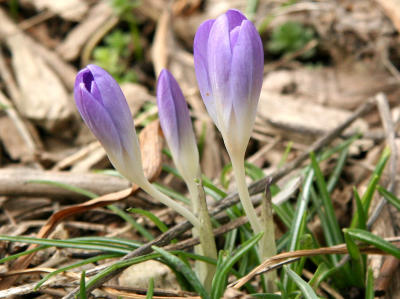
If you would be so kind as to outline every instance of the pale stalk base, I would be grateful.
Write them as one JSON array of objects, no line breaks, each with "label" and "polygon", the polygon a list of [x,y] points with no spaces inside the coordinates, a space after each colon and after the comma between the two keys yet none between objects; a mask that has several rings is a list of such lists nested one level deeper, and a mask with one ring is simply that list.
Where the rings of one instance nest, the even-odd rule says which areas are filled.
[{"label": "pale stalk base", "polygon": [[[265,216],[260,219],[257,215],[254,207],[251,201],[245,178],[244,158],[240,157],[235,157],[234,155],[230,155],[232,163],[232,167],[236,182],[239,196],[243,207],[248,218],[254,234],[257,234],[263,231],[263,235],[259,242],[258,249],[258,254],[261,262],[270,257],[276,253],[276,248],[274,234],[274,226],[272,216],[272,212],[264,212]],[[271,291],[275,289],[274,282],[276,278],[276,274],[266,274],[264,276],[268,290]],[[263,209],[268,210],[265,206]]]},{"label": "pale stalk base", "polygon": [[[212,228],[211,220],[208,212],[205,195],[202,185],[193,181],[192,183],[187,182],[191,198],[193,211],[197,215],[200,222],[200,229],[193,228],[192,232],[194,237],[199,237],[200,243],[199,245],[195,246],[195,253],[198,254],[215,259],[217,259],[217,253],[215,241]],[[216,269],[215,265],[206,263],[201,261],[195,261],[195,268],[200,280],[207,291],[211,291],[212,282]]]},{"label": "pale stalk base", "polygon": [[[260,257],[262,262],[276,254],[275,232],[273,218],[271,197],[269,189],[263,194],[263,198],[261,206],[261,220],[263,224],[265,231],[260,243]],[[277,279],[277,274],[275,270],[269,272],[263,275],[266,283],[267,291],[269,292],[273,292],[277,291],[277,288],[275,282]]]}]

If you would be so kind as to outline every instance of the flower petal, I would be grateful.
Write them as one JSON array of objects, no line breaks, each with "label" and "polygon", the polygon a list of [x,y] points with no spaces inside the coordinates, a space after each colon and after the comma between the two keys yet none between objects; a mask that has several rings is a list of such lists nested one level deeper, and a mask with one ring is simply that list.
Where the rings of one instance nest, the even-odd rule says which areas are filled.
[{"label": "flower petal", "polygon": [[238,133],[243,140],[247,144],[253,126],[263,78],[263,52],[261,40],[253,24],[249,21],[244,21],[241,26],[233,52],[232,65],[230,77],[230,96],[233,102],[233,107],[236,120],[241,127]]},{"label": "flower petal", "polygon": [[188,108],[180,87],[170,72],[164,69],[160,74],[157,86],[157,100],[159,111],[160,124],[176,165],[179,171],[185,179],[192,180],[197,175],[199,162],[198,151]]},{"label": "flower petal", "polygon": [[132,139],[127,136],[129,136],[136,133],[135,132],[132,116],[124,95],[121,89],[115,79],[104,70],[98,66],[94,65],[88,65],[87,67],[90,71],[93,77],[93,80],[98,87],[100,86],[102,87],[98,89],[100,94],[103,105],[110,115],[118,132],[120,133],[122,142],[126,139]]},{"label": "flower petal", "polygon": [[216,20],[209,20],[202,23],[198,29],[195,36],[194,41],[194,61],[196,77],[198,82],[200,92],[208,112],[213,120],[216,123],[216,111],[215,104],[209,79],[208,64],[208,59],[207,61],[208,53],[208,41],[211,28],[215,21]]},{"label": "flower petal", "polygon": [[119,135],[117,130],[113,122],[108,113],[104,108],[87,90],[83,82],[77,91],[75,91],[75,97],[78,108],[81,115],[86,124],[93,133],[102,144],[107,151],[112,151],[115,156],[122,156],[122,148]]},{"label": "flower petal", "polygon": [[[173,79],[171,81],[170,74],[167,70],[163,69],[160,73],[158,80],[157,87],[157,100],[160,123],[162,130],[171,150],[175,151],[179,149],[179,124],[177,108],[175,102],[180,101],[177,99],[184,96],[183,95],[180,90],[173,90],[177,88]],[[178,98],[173,98],[178,94]]]},{"label": "flower petal", "polygon": [[210,31],[207,53],[208,53],[208,73],[213,96],[215,103],[215,109],[217,114],[215,123],[220,130],[223,131],[227,129],[226,127],[231,114],[232,104],[231,99],[226,95],[229,95],[229,79],[232,55],[230,40],[228,17],[224,14],[217,18]]},{"label": "flower petal", "polygon": [[227,16],[229,25],[229,31],[231,31],[236,27],[241,25],[243,20],[247,20],[247,18],[238,10],[234,9],[230,9],[224,14]]}]

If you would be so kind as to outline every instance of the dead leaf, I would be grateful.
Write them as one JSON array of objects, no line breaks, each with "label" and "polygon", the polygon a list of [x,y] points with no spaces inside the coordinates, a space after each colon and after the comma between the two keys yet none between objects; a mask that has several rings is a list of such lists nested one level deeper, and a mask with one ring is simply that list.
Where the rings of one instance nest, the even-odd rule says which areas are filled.
[{"label": "dead leaf", "polygon": [[22,96],[14,99],[14,103],[19,112],[24,116],[32,120],[51,131],[58,129],[71,119],[73,114],[72,109],[67,92],[59,77],[54,72],[45,62],[43,58],[35,53],[35,51],[26,37],[7,16],[3,10],[0,10],[0,36],[4,39],[12,54],[11,56],[13,69]]},{"label": "dead leaf", "polygon": [[87,17],[77,26],[72,30],[69,33],[63,42],[56,49],[57,53],[66,60],[69,61],[76,59],[79,55],[81,50],[88,40],[98,29],[104,23],[113,16],[113,10],[108,1],[100,1],[96,6],[91,9]]},{"label": "dead leaf", "polygon": [[50,0],[24,0],[34,5],[35,8],[39,11],[47,10],[58,15],[67,20],[72,21],[80,21],[87,12],[89,8],[87,1],[79,0],[58,1]]},{"label": "dead leaf", "polygon": [[400,10],[398,9],[400,6],[400,0],[374,0],[381,5],[386,14],[391,20],[399,33],[400,33]]}]

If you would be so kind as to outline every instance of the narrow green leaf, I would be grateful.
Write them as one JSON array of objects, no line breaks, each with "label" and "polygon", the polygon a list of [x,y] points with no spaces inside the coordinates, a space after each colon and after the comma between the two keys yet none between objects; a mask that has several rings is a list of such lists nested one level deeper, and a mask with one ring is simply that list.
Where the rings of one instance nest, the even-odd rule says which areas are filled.
[{"label": "narrow green leaf", "polygon": [[190,200],[184,196],[180,193],[172,189],[162,185],[158,183],[153,183],[154,186],[160,191],[165,194],[174,199],[182,202],[186,204],[190,204]]},{"label": "narrow green leaf", "polygon": [[322,201],[328,226],[330,231],[324,233],[329,234],[333,237],[334,244],[327,244],[331,246],[342,243],[343,241],[339,225],[337,221],[331,198],[325,182],[325,180],[314,153],[311,153],[310,156],[315,175],[318,188]]},{"label": "narrow green leaf", "polygon": [[269,299],[282,299],[282,296],[277,294],[265,293],[256,293],[249,295],[254,298]]},{"label": "narrow green leaf", "polygon": [[261,233],[254,236],[245,242],[241,244],[237,251],[231,256],[225,258],[219,257],[217,267],[216,273],[213,280],[212,285],[211,299],[218,299],[222,296],[225,289],[226,285],[227,276],[234,265],[240,258],[250,250],[255,247],[256,243],[261,239],[263,233]]},{"label": "narrow green leaf", "polygon": [[342,151],[350,145],[356,140],[362,137],[362,135],[361,133],[357,133],[350,138],[346,140],[338,145],[323,152],[321,156],[320,157],[319,162],[321,162],[329,158],[334,154]]},{"label": "narrow green leaf", "polygon": [[360,251],[358,247],[349,233],[345,231],[344,233],[346,245],[352,262],[351,264],[352,268],[352,272],[351,279],[356,286],[361,288],[362,286],[363,288],[364,278],[364,265],[362,256]]},{"label": "narrow green leaf", "polygon": [[[368,185],[366,190],[361,199],[361,202],[364,208],[363,209],[364,214],[367,215],[369,210],[370,204],[373,197],[373,195],[375,191],[380,178],[378,175],[373,175],[373,176]],[[359,220],[358,209],[354,214],[350,227],[355,228],[360,221]]]},{"label": "narrow green leaf", "polygon": [[92,237],[80,237],[68,239],[68,240],[72,241],[76,241],[81,243],[84,244],[94,244],[112,246],[117,246],[118,248],[122,248],[135,249],[143,245],[144,244],[140,242],[127,239],[112,237],[103,237],[96,236]]},{"label": "narrow green leaf", "polygon": [[249,162],[245,161],[245,169],[246,173],[253,181],[261,179],[265,177],[265,175],[262,169],[253,164]]},{"label": "narrow green leaf", "polygon": [[91,250],[95,250],[115,253],[124,254],[131,252],[131,249],[124,249],[113,246],[106,245],[88,244],[83,243],[75,241],[67,240],[42,239],[38,238],[18,236],[17,237],[0,235],[0,240],[17,242],[21,242],[31,244],[38,244],[43,245],[60,247],[67,248],[71,248]]},{"label": "narrow green leaf", "polygon": [[209,295],[204,288],[199,280],[196,275],[190,267],[177,257],[163,249],[156,246],[152,246],[152,249],[158,253],[165,259],[174,266],[175,270],[183,274],[188,281],[192,286],[194,289],[202,298],[207,299],[209,298]]},{"label": "narrow green leaf", "polygon": [[349,235],[355,239],[359,240],[372,245],[396,257],[396,258],[400,259],[400,249],[398,248],[394,245],[378,236],[375,235],[367,231],[359,229],[355,229],[351,228],[349,229],[344,229],[344,232],[347,232]]},{"label": "narrow green leaf", "polygon": [[307,212],[307,208],[310,197],[310,193],[313,180],[314,176],[314,170],[309,170],[303,185],[303,189],[298,198],[297,203],[296,209],[293,221],[292,220],[290,231],[290,241],[288,251],[293,251],[299,249],[299,241],[301,236],[304,232],[304,225],[302,225]]},{"label": "narrow green leaf", "polygon": [[[389,148],[385,148],[381,155],[381,156],[376,166],[372,175],[369,183],[366,190],[361,199],[361,201],[364,207],[364,211],[367,216],[368,214],[370,205],[375,191],[378,183],[382,174],[384,168],[390,156],[390,150]],[[358,220],[358,213],[357,210],[353,217],[350,228],[355,228],[359,221]]]},{"label": "narrow green leaf", "polygon": [[367,225],[367,219],[361,199],[355,187],[353,187],[353,190],[354,198],[356,202],[357,211],[358,215],[358,223],[356,224],[356,228],[365,229],[366,229]]},{"label": "narrow green leaf", "polygon": [[336,185],[339,179],[346,162],[348,155],[349,150],[349,146],[342,150],[337,161],[334,169],[327,183],[327,189],[329,193],[331,193]]},{"label": "narrow green leaf", "polygon": [[75,186],[68,184],[60,182],[48,180],[29,180],[25,182],[28,183],[35,184],[42,184],[54,186],[80,194],[81,194],[90,198],[94,198],[98,197],[98,195],[92,192]]},{"label": "narrow green leaf", "polygon": [[[291,224],[289,236],[289,240],[287,248],[288,251],[294,251],[300,249],[300,241],[303,234],[306,228],[306,224],[308,204],[310,197],[313,183],[314,175],[314,170],[309,168],[305,179],[303,183],[303,188],[301,192],[298,197],[296,207],[294,218]],[[294,286],[293,282],[288,279],[286,272],[282,272],[282,282],[288,294],[293,290]],[[288,266],[293,268],[293,265]]]},{"label": "narrow green leaf", "polygon": [[295,283],[299,288],[305,299],[318,299],[318,297],[310,285],[306,282],[295,272],[288,267],[287,266],[283,266],[283,267],[285,271],[288,275]]},{"label": "narrow green leaf", "polygon": [[34,289],[34,290],[38,290],[43,283],[44,283],[49,279],[54,276],[60,273],[88,264],[100,261],[101,260],[118,257],[121,255],[115,254],[109,254],[107,255],[100,255],[83,260],[76,263],[74,263],[65,267],[60,268],[44,276],[36,285]]},{"label": "narrow green leaf", "polygon": [[149,211],[138,208],[131,208],[127,210],[130,211],[128,212],[140,214],[150,219],[159,229],[162,233],[166,232],[168,229],[168,228],[157,216],[150,212]]},{"label": "narrow green leaf", "polygon": [[22,252],[5,257],[1,259],[0,260],[0,264],[5,263],[9,261],[15,260],[16,259],[22,256],[27,255],[41,250],[51,247],[49,246],[40,246],[30,250],[26,250]]},{"label": "narrow green leaf", "polygon": [[[321,226],[323,230],[326,243],[330,246],[333,246],[335,243],[334,237],[330,232],[330,226],[323,210],[323,205],[314,187],[312,187],[311,192],[311,197],[320,221],[321,221]],[[331,260],[333,264],[337,264],[338,260],[339,262],[339,257],[336,255],[330,255],[329,257]]]},{"label": "narrow green leaf", "polygon": [[146,293],[146,299],[151,299],[153,298],[154,288],[154,279],[152,278],[150,278],[149,283],[148,289]]},{"label": "narrow green leaf", "polygon": [[128,214],[114,205],[109,205],[108,208],[109,209],[115,213],[128,223],[145,238],[149,241],[154,240],[154,236],[140,224],[132,217]]},{"label": "narrow green leaf", "polygon": [[293,145],[293,142],[291,141],[289,141],[281,158],[278,164],[277,168],[280,169],[286,162]]},{"label": "narrow green leaf", "polygon": [[123,177],[117,170],[113,169],[95,169],[91,171],[94,173],[95,173],[107,175],[116,177],[123,178]]},{"label": "narrow green leaf", "polygon": [[150,254],[125,260],[120,261],[115,263],[109,267],[108,267],[90,278],[90,279],[86,284],[86,288],[91,288],[97,281],[102,279],[104,277],[116,271],[116,270],[125,268],[134,264],[140,263],[148,260],[155,259],[160,257],[160,254],[157,253],[153,254]]},{"label": "narrow green leaf", "polygon": [[291,227],[292,219],[291,215],[287,213],[287,211],[281,206],[283,205],[278,205],[272,204],[273,209],[276,214],[277,214],[279,218],[284,224],[287,228],[289,228]]},{"label": "narrow green leaf", "polygon": [[205,192],[214,198],[214,199],[219,200],[226,197],[227,195],[228,194],[213,184],[212,181],[203,175],[202,178],[202,183],[205,189]]},{"label": "narrow green leaf", "polygon": [[366,288],[365,295],[365,299],[373,299],[375,298],[374,287],[374,281],[373,272],[371,268],[368,268],[367,275]]},{"label": "narrow green leaf", "polygon": [[232,169],[232,165],[233,164],[229,163],[225,165],[221,171],[220,178],[220,182],[221,186],[223,186],[226,190],[228,187],[230,182],[229,181],[228,174],[231,173]]},{"label": "narrow green leaf", "polygon": [[201,130],[201,134],[199,135],[197,144],[200,158],[200,160],[202,159],[204,150],[207,133],[207,126],[206,122],[203,122]]},{"label": "narrow green leaf", "polygon": [[317,289],[322,281],[323,281],[324,275],[328,270],[329,272],[329,268],[326,264],[326,263],[323,262],[319,264],[312,278],[310,279],[309,284],[313,289]]},{"label": "narrow green leaf", "polygon": [[87,299],[86,292],[85,275],[85,270],[83,270],[81,274],[80,285],[80,291],[79,293],[80,299]]},{"label": "narrow green leaf", "polygon": [[377,186],[377,189],[380,194],[391,204],[399,211],[400,211],[400,199],[397,197],[392,193],[387,190],[381,186]]}]

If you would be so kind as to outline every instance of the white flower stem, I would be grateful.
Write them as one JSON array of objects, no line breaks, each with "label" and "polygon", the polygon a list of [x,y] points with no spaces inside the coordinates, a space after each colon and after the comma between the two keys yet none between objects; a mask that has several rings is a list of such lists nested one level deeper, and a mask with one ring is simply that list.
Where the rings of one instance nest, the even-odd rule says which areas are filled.
[{"label": "white flower stem", "polygon": [[[200,241],[199,245],[195,246],[195,252],[204,256],[217,259],[217,251],[210,216],[208,212],[205,194],[200,179],[196,180],[186,182],[188,187],[191,199],[193,212],[197,215],[201,224],[200,229],[196,228],[193,228],[193,235],[194,237],[198,236]],[[198,275],[206,290],[211,291],[212,281],[215,274],[216,266],[212,264],[201,262],[203,261],[196,261],[195,268]]]},{"label": "white flower stem", "polygon": [[244,156],[238,155],[232,155],[231,153],[230,157],[232,162],[232,167],[237,187],[240,200],[247,216],[254,233],[257,234],[264,231],[260,219],[258,219],[255,209],[251,201],[246,182],[245,177]]},{"label": "white flower stem", "polygon": [[197,218],[191,211],[162,193],[157,189],[149,182],[145,180],[140,186],[143,190],[160,202],[174,210],[188,220],[194,227],[198,228],[202,227],[200,222]]},{"label": "white flower stem", "polygon": [[[263,235],[259,242],[258,250],[258,254],[261,262],[275,254],[276,254],[276,249],[274,233],[274,225],[272,217],[271,203],[264,198],[264,201],[262,207],[262,215],[260,219],[257,215],[255,209],[251,201],[245,178],[244,155],[239,157],[231,155],[232,166],[241,202],[254,233],[257,234],[263,231]],[[276,278],[276,273],[272,273],[270,274],[264,275],[268,291],[271,291],[275,289],[274,285],[274,281]]]}]

